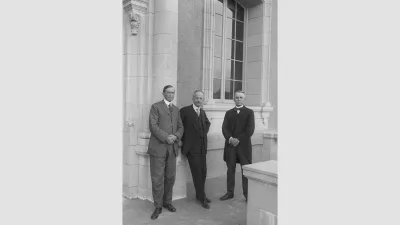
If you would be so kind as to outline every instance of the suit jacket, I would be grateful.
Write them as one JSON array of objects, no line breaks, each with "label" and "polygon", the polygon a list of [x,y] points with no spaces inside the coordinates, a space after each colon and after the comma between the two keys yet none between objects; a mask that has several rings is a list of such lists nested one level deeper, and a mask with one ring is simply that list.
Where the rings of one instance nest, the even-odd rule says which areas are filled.
[{"label": "suit jacket", "polygon": [[[194,148],[200,146],[201,140],[203,140],[203,145],[205,148],[205,154],[207,150],[207,134],[209,130],[211,124],[208,119],[204,110],[200,108],[200,113],[199,117],[201,118],[203,129],[201,134],[201,128],[198,127],[199,125],[197,120],[198,118],[197,114],[192,105],[190,105],[182,108],[181,107],[180,114],[184,128],[184,133],[182,139],[182,154],[187,155],[188,152],[196,153],[200,153],[198,149]],[[203,135],[203,139],[199,138]]]},{"label": "suit jacket", "polygon": [[252,110],[244,106],[240,109],[240,113],[238,114],[235,108],[227,111],[225,115],[222,127],[222,132],[225,138],[224,157],[224,161],[226,161],[225,153],[230,150],[231,145],[229,143],[229,137],[237,138],[241,142],[236,146],[238,150],[243,152],[246,158],[251,162],[252,156],[252,151],[251,136],[253,135],[255,128],[254,114],[253,110]]},{"label": "suit jacket", "polygon": [[[150,111],[149,120],[149,128],[151,133],[150,140],[147,153],[156,157],[166,157],[166,153],[168,148],[172,148],[175,152],[175,156],[178,156],[178,144],[182,136],[184,130],[181,119],[179,113],[179,108],[173,105],[172,106],[172,115],[168,107],[163,100],[161,101],[153,104]],[[167,144],[167,137],[171,134],[177,136],[178,140],[172,145]]]}]

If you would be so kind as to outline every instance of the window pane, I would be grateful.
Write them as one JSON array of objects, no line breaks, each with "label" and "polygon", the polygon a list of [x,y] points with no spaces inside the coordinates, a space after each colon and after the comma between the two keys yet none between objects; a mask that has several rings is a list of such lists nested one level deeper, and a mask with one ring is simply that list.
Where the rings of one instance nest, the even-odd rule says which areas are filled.
[{"label": "window pane", "polygon": [[226,39],[225,47],[226,47],[225,49],[226,59],[233,59],[234,55],[234,48],[233,48],[235,41],[234,41],[230,39]]},{"label": "window pane", "polygon": [[235,48],[236,53],[235,56],[236,60],[244,61],[243,60],[243,43],[241,42],[236,41],[236,50]]},{"label": "window pane", "polygon": [[218,79],[214,78],[213,81],[213,99],[221,99],[221,79]]},{"label": "window pane", "polygon": [[225,79],[234,79],[234,61],[232,60],[226,60],[225,63]]},{"label": "window pane", "polygon": [[234,34],[235,26],[235,21],[231,19],[227,18],[226,21],[226,34],[225,34],[227,38],[235,39],[233,38],[235,38]]},{"label": "window pane", "polygon": [[242,87],[242,82],[239,82],[235,81],[235,87],[234,91],[243,90]]},{"label": "window pane", "polygon": [[222,38],[217,36],[214,36],[214,56],[218,57],[222,57]]},{"label": "window pane", "polygon": [[237,21],[236,24],[236,39],[242,41],[243,41],[244,33],[244,23]]},{"label": "window pane", "polygon": [[242,67],[243,63],[241,62],[236,61],[235,64],[235,80],[243,80],[243,75],[242,77],[243,72]]},{"label": "window pane", "polygon": [[231,80],[226,80],[225,83],[225,99],[233,99],[233,81]]},{"label": "window pane", "polygon": [[222,36],[222,16],[217,14],[215,14],[215,34],[221,36]]},{"label": "window pane", "polygon": [[222,69],[221,60],[222,59],[215,57],[214,58],[214,77],[217,78],[221,78],[222,76],[222,72],[221,67]]},{"label": "window pane", "polygon": [[213,2],[215,2],[215,12],[221,14],[222,16],[223,12],[223,0],[218,0]]},{"label": "window pane", "polygon": [[237,5],[237,19],[241,21],[244,21],[244,8],[242,7],[238,4]]},{"label": "window pane", "polygon": [[231,18],[235,18],[235,4],[234,0],[228,0],[228,8],[226,12],[228,13],[226,15]]}]

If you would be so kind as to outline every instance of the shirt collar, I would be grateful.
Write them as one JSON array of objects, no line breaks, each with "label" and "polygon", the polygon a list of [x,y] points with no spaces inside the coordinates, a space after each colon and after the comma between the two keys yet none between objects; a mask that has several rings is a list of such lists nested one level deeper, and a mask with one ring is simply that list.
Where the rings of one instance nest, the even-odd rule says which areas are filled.
[{"label": "shirt collar", "polygon": [[200,110],[200,107],[198,107],[193,104],[192,104],[195,111],[198,109]]},{"label": "shirt collar", "polygon": [[172,102],[168,102],[165,98],[164,101],[167,106],[170,106],[168,105],[173,103]]},{"label": "shirt collar", "polygon": [[239,109],[243,107],[244,105],[239,106],[239,107],[235,105],[235,108],[239,108]]}]

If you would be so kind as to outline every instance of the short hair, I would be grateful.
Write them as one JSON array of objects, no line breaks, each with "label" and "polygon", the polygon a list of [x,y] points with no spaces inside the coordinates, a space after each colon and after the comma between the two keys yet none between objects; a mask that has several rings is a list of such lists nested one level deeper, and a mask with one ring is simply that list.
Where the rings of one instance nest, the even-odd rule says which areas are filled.
[{"label": "short hair", "polygon": [[244,91],[240,90],[236,90],[235,93],[236,96],[236,93],[241,93],[245,95]]},{"label": "short hair", "polygon": [[201,92],[204,96],[204,92],[200,90],[195,90],[193,94],[193,98],[194,97],[196,93]]},{"label": "short hair", "polygon": [[165,93],[166,89],[173,87],[172,88],[174,87],[171,85],[166,85],[163,89],[163,93]]}]

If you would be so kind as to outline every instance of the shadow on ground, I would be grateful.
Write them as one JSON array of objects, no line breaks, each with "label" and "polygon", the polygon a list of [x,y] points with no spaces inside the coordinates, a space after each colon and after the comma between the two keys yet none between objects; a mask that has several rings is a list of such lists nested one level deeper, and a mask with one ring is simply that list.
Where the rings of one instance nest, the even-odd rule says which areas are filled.
[{"label": "shadow on ground", "polygon": [[211,208],[207,210],[201,207],[200,203],[195,200],[195,193],[193,183],[189,182],[187,185],[187,198],[173,201],[173,204],[178,211],[173,213],[163,208],[163,210],[158,219],[154,220],[150,220],[150,216],[154,209],[154,206],[152,202],[145,200],[134,199],[130,200],[125,198],[123,200],[123,225],[208,225],[246,225],[246,202],[242,192],[241,174],[239,171],[236,175],[235,195],[234,199],[222,201],[218,199],[226,193],[226,176],[223,176],[215,178],[207,179],[206,184],[206,193],[213,203],[210,204]]}]

